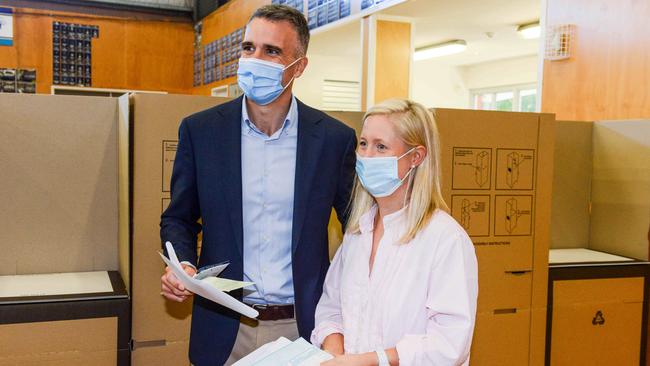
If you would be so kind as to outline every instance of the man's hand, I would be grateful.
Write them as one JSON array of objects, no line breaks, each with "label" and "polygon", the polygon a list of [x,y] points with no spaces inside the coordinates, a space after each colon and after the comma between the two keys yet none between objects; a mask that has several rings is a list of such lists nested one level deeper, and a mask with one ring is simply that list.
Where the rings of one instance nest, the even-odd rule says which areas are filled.
[{"label": "man's hand", "polygon": [[[178,280],[169,267],[166,267],[165,272],[161,278],[161,284],[162,282],[161,291],[161,295],[170,300],[178,302],[182,302],[194,294],[185,289],[184,285]],[[186,273],[191,276],[194,276],[197,270],[191,266],[185,264],[181,264]]]}]

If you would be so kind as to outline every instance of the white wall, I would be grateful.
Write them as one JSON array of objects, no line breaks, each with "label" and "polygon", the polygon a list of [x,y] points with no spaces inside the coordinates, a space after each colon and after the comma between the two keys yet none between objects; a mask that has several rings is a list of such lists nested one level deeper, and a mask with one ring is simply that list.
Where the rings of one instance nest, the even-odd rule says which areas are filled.
[{"label": "white wall", "polygon": [[[469,108],[470,93],[472,89],[479,89],[522,84],[537,83],[538,62],[536,54],[522,57],[504,59],[468,65],[457,65],[463,61],[456,57],[432,59],[414,62],[412,75],[411,98],[429,107],[458,108]],[[316,108],[322,108],[322,85],[324,79],[355,81],[361,81],[361,57],[360,22],[356,21],[324,32],[312,34],[308,54],[309,64],[304,74],[296,80],[293,89],[295,95],[305,103]]]},{"label": "white wall", "polygon": [[294,95],[303,102],[315,108],[322,108],[322,92],[323,80],[328,79],[332,80],[361,81],[361,49],[360,30],[361,24],[358,20],[321,33],[312,34],[307,54],[309,62],[304,74],[296,81],[293,89]]},{"label": "white wall", "polygon": [[500,60],[460,67],[460,71],[463,78],[468,89],[478,89],[529,83],[537,83],[537,78],[538,64],[537,55]]},{"label": "white wall", "polygon": [[359,59],[355,57],[332,55],[310,54],[308,58],[309,62],[304,74],[298,79],[296,79],[293,91],[295,96],[303,102],[310,106],[318,109],[322,109],[322,85],[324,79],[352,81],[360,81],[360,74],[361,68]]},{"label": "white wall", "polygon": [[455,108],[467,108],[467,104],[469,99],[469,94],[462,76],[457,67],[444,64],[433,59],[414,62],[411,91],[411,99],[428,107]]},{"label": "white wall", "polygon": [[411,98],[429,107],[454,108],[469,108],[470,90],[475,89],[490,88],[502,86],[533,83],[537,83],[537,55],[499,60],[470,65],[460,66],[448,65],[443,60],[433,59],[414,62],[414,72],[412,81]]}]

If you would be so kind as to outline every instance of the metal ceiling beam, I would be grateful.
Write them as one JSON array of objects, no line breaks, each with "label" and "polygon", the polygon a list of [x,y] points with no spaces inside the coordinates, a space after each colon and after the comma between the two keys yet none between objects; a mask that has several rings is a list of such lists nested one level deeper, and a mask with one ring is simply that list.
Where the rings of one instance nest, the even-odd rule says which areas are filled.
[{"label": "metal ceiling beam", "polygon": [[185,10],[169,9],[159,7],[127,5],[123,3],[103,1],[63,0],[3,0],[3,6],[7,6],[19,8],[26,8],[57,11],[65,12],[90,14],[98,16],[103,16],[158,20],[170,20],[192,22],[193,9],[189,9]]}]

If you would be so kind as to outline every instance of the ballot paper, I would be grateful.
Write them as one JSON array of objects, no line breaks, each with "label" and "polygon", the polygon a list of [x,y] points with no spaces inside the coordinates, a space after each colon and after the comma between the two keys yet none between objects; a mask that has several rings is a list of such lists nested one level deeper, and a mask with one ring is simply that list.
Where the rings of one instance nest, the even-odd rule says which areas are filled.
[{"label": "ballot paper", "polygon": [[227,292],[246,287],[250,286],[254,284],[253,282],[249,282],[239,281],[223,278],[212,276],[214,277],[209,277],[199,280],[206,283],[207,283],[223,292]]},{"label": "ballot paper", "polygon": [[319,366],[321,362],[329,360],[333,358],[330,354],[314,346],[302,338],[293,342],[281,336],[278,340],[265,344],[245,357],[233,364],[233,366]]},{"label": "ballot paper", "polygon": [[97,271],[93,272],[60,273],[46,274],[8,275],[0,276],[0,298],[19,297],[46,296],[100,293],[111,293],[114,291],[107,271]]},{"label": "ballot paper", "polygon": [[[162,253],[159,253],[162,259],[172,271],[186,289],[198,295],[230,309],[250,318],[255,318],[259,315],[258,311],[242,303],[231,296],[225,293],[216,286],[205,280],[208,279],[199,280],[192,277],[184,271],[178,259],[171,243],[167,241],[166,247],[169,258],[165,257]],[[232,287],[232,283],[228,281],[220,281],[227,288],[228,286]]]}]

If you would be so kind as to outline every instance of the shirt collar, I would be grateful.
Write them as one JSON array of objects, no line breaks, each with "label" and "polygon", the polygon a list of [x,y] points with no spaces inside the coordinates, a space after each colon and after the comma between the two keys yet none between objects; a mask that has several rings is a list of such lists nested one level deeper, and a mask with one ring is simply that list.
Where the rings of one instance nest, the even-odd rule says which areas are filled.
[{"label": "shirt collar", "polygon": [[242,133],[254,133],[265,137],[269,140],[277,140],[283,135],[290,135],[297,134],[298,114],[298,109],[296,97],[292,96],[289,110],[280,129],[271,136],[268,136],[259,130],[255,124],[250,120],[247,108],[246,97],[245,95],[242,100]]},{"label": "shirt collar", "polygon": [[[362,234],[368,233],[373,231],[374,225],[375,217],[378,211],[376,203],[372,208],[359,219],[359,228]],[[383,217],[384,228],[388,228],[400,222],[405,218],[407,206],[397,211]]]}]

